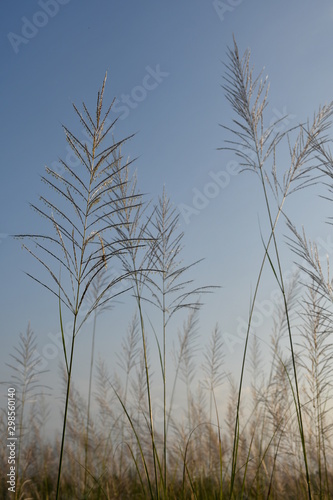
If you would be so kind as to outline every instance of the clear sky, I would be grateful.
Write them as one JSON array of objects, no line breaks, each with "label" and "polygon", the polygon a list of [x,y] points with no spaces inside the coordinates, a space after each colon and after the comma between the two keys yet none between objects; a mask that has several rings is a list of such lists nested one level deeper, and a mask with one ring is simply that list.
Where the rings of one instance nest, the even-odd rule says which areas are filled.
[{"label": "clear sky", "polygon": [[[6,363],[20,332],[25,330],[28,320],[38,336],[39,350],[49,342],[47,333],[59,331],[56,301],[27,277],[23,271],[38,273],[38,268],[9,234],[38,231],[42,222],[29,207],[47,188],[39,181],[45,165],[51,165],[68,153],[61,123],[81,134],[81,130],[70,104],[84,102],[92,109],[105,72],[108,72],[106,101],[117,98],[116,110],[121,117],[114,133],[117,139],[137,131],[137,136],[126,145],[126,153],[132,158],[137,157],[136,166],[141,190],[156,199],[164,184],[174,204],[184,212],[184,206],[195,208],[193,198],[204,191],[214,175],[227,170],[232,154],[218,150],[226,136],[219,123],[230,125],[233,116],[221,88],[227,45],[231,46],[234,32],[241,53],[250,46],[253,63],[258,71],[264,66],[271,84],[267,121],[289,113],[286,126],[292,126],[311,117],[318,106],[333,99],[331,52],[333,37],[333,7],[330,1],[300,1],[228,0],[218,2],[198,0],[143,1],[131,0],[55,0],[45,1],[2,0],[0,21],[1,91],[0,115],[2,122],[1,142],[0,251],[1,286],[0,295],[1,327],[0,380],[7,377]],[[206,258],[195,273],[199,285],[216,284],[222,287],[214,296],[207,298],[200,322],[203,340],[218,320],[223,330],[231,333],[237,326],[237,318],[246,318],[250,299],[262,253],[259,224],[265,228],[266,220],[261,192],[254,177],[246,173],[230,177],[230,182],[193,214],[181,218],[186,243],[184,258],[189,261]],[[295,197],[289,206],[291,219],[308,227],[311,238],[330,239],[330,228],[322,224],[329,208],[309,191]],[[108,324],[102,322],[96,352],[118,349],[121,335],[108,332]],[[238,369],[242,345],[227,353],[228,363]],[[269,278],[263,290],[264,298],[275,288]],[[287,249],[284,254],[287,271],[292,267],[292,257]],[[49,366],[53,380],[58,373],[55,359]],[[88,348],[89,337],[82,335],[81,346]],[[116,316],[113,325],[121,330],[123,326]],[[287,231],[282,223],[281,236]],[[125,303],[120,311],[127,311]]]}]

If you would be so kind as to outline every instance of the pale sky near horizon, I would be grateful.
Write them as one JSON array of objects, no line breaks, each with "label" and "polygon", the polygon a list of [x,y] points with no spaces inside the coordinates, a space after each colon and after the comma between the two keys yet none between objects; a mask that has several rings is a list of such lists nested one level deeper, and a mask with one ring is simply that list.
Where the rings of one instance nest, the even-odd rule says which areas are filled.
[{"label": "pale sky near horizon", "polygon": [[[263,67],[271,82],[267,121],[289,114],[283,125],[290,127],[311,118],[320,105],[333,99],[331,52],[333,37],[333,7],[331,2],[242,0],[208,1],[191,0],[162,2],[126,0],[121,2],[102,0],[43,0],[30,2],[3,0],[1,8],[1,113],[2,123],[0,220],[1,300],[1,329],[0,380],[6,380],[9,373],[5,363],[29,321],[37,336],[40,353],[59,330],[57,301],[28,278],[23,271],[38,273],[39,269],[10,234],[38,231],[42,220],[28,206],[47,190],[40,180],[45,165],[55,165],[59,157],[65,158],[68,153],[61,123],[81,134],[81,128],[71,108],[72,101],[79,105],[83,101],[93,110],[97,92],[107,71],[106,102],[117,99],[113,117],[120,116],[115,132],[115,139],[137,132],[136,136],[126,145],[126,154],[135,159],[140,189],[156,201],[164,185],[172,201],[181,211],[181,222],[185,235],[184,259],[188,262],[205,259],[195,272],[198,285],[218,285],[222,287],[213,295],[206,298],[200,321],[203,342],[218,321],[223,331],[232,333],[242,319],[247,317],[249,302],[263,253],[259,227],[268,228],[262,195],[256,178],[247,173],[232,175],[233,154],[219,150],[227,136],[219,124],[231,125],[234,116],[221,88],[227,49],[234,33],[241,53],[250,46],[252,62],[258,73]],[[313,239],[322,243],[322,251],[333,256],[330,229],[324,222],[330,207],[316,196],[320,188],[296,195],[287,207],[291,218],[300,227],[303,223]],[[107,320],[103,319],[95,351],[105,354],[106,346],[113,351],[119,348],[121,335],[109,333]],[[294,258],[284,244],[285,225],[282,219],[279,233],[286,272],[291,269]],[[227,362],[238,373],[242,344],[237,344],[234,351],[227,350]],[[58,378],[57,357],[49,363],[48,385]],[[263,284],[262,301],[277,288],[267,270],[268,284]],[[90,339],[86,334],[78,347],[78,359],[89,351]],[[123,329],[124,325],[116,315],[112,324],[115,329]],[[86,376],[79,362],[78,374],[84,387]],[[216,183],[223,170],[226,182],[223,186]],[[129,315],[125,303],[121,307],[119,316]]]}]

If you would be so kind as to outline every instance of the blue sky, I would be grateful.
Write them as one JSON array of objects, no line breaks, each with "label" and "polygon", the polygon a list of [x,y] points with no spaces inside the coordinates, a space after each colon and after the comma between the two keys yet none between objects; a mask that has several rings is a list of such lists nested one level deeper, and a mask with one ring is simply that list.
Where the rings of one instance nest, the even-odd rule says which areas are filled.
[{"label": "blue sky", "polygon": [[[221,2],[190,0],[162,2],[156,1],[59,0],[32,2],[3,0],[0,24],[1,40],[1,114],[2,122],[0,224],[1,291],[1,380],[7,376],[6,362],[20,331],[24,331],[28,322],[37,333],[40,351],[47,342],[47,332],[58,332],[57,303],[26,276],[23,271],[38,272],[38,268],[20,248],[20,244],[6,235],[39,230],[41,220],[28,207],[46,190],[39,178],[45,167],[68,154],[61,123],[80,134],[81,129],[71,108],[72,101],[79,104],[84,100],[90,109],[94,107],[97,92],[107,70],[108,74],[106,98],[109,102],[116,96],[121,117],[114,132],[117,139],[138,132],[126,147],[126,153],[132,158],[137,157],[136,166],[141,190],[156,199],[164,184],[176,207],[193,207],[193,197],[205,190],[213,175],[226,170],[233,154],[218,150],[226,136],[219,123],[230,125],[233,115],[221,88],[227,45],[231,46],[234,32],[241,53],[250,46],[253,63],[258,71],[264,66],[271,83],[267,120],[290,114],[287,125],[293,126],[311,116],[318,106],[333,99],[331,53],[333,37],[333,7],[330,1],[270,1],[228,0]],[[266,222],[261,192],[255,178],[247,173],[230,177],[230,182],[187,220],[181,216],[186,245],[184,256],[189,262],[205,257],[195,276],[200,284],[215,284],[223,287],[209,299],[200,317],[203,339],[218,321],[225,331],[232,332],[238,324],[236,318],[247,316],[250,294],[254,285],[263,249],[260,241],[259,222],[264,229]],[[288,206],[291,217],[298,225],[305,224],[312,238],[328,241],[331,229],[323,223],[330,207],[315,197],[319,189],[296,195]],[[96,351],[103,351],[106,344],[113,351],[119,347],[121,335],[110,336],[107,323],[101,322],[101,332]],[[241,350],[241,345],[227,356],[229,365],[238,366]],[[117,329],[123,329],[121,318],[129,306],[124,303],[113,321]],[[286,248],[283,252],[287,271],[292,267],[292,256]],[[274,289],[274,283],[269,278],[263,289],[263,298]],[[56,379],[57,364],[55,359],[50,365],[51,381]],[[149,80],[150,87],[144,95],[137,89]],[[89,336],[82,336],[82,349],[88,348]],[[123,103],[124,95],[132,95],[131,105]],[[282,223],[280,235],[287,233]]]}]

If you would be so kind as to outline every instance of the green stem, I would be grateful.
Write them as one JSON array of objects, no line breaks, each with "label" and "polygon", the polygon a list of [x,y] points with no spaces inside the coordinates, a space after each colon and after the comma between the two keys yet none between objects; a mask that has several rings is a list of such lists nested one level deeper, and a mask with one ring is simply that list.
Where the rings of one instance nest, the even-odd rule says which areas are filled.
[{"label": "green stem", "polygon": [[[86,237],[88,218],[91,192],[94,175],[94,162],[96,146],[96,133],[94,134],[91,158],[91,171],[90,175],[86,210],[84,219],[82,241],[80,261],[80,266],[77,275],[77,280],[76,301],[74,315],[70,361],[69,367],[67,373],[67,384],[65,408],[63,424],[62,437],[59,461],[56,495],[56,500],[58,500],[60,491],[60,487],[61,471],[63,455],[65,436],[67,421],[67,415],[69,399],[71,377],[74,352],[74,347],[76,332],[76,324],[79,311],[79,304],[80,290],[82,279],[82,272],[85,249],[86,249]],[[64,351],[66,355],[66,349],[64,345]],[[97,128],[98,130],[99,123],[97,123]]]},{"label": "green stem", "polygon": [[72,368],[74,352],[75,334],[76,323],[77,315],[75,315],[73,327],[72,340],[70,359],[69,369],[67,375],[67,385],[66,396],[64,416],[63,423],[62,438],[60,452],[58,471],[57,485],[56,490],[56,500],[58,500],[60,491],[60,483],[62,463],[64,446],[67,418],[68,405],[69,401],[70,387]]},{"label": "green stem", "polygon": [[146,379],[147,391],[147,395],[149,415],[150,430],[152,446],[153,458],[155,480],[156,498],[158,498],[158,485],[157,476],[156,453],[157,453],[155,443],[154,430],[152,408],[151,399],[150,384],[148,364],[147,347],[145,335],[145,330],[144,323],[143,314],[141,306],[141,297],[136,273],[135,272],[136,295],[137,303],[139,311],[141,331],[142,340],[144,357]]},{"label": "green stem", "polygon": [[88,454],[89,429],[90,421],[90,408],[91,400],[92,378],[93,368],[94,356],[95,336],[96,330],[97,314],[95,310],[94,316],[93,331],[91,351],[90,371],[89,378],[88,401],[87,415],[86,426],[85,451],[85,468],[84,487],[84,491],[86,491],[87,479]]},{"label": "green stem", "polygon": [[165,497],[166,499],[167,485],[167,428],[166,405],[166,314],[165,291],[165,274],[163,271],[163,425],[164,443],[163,447],[164,453],[164,483]]},{"label": "green stem", "polygon": [[[299,389],[293,343],[291,329],[289,313],[286,295],[285,292],[284,283],[280,259],[273,224],[270,207],[268,199],[267,192],[263,175],[262,168],[260,167],[261,180],[263,187],[266,205],[269,217],[277,262],[279,271],[280,283],[285,309],[288,331],[291,352],[296,394],[298,410],[298,415],[299,427],[301,438],[304,462],[305,466],[309,500],[311,500],[311,487],[308,467],[306,449],[304,431],[300,398],[299,393]],[[257,152],[259,161],[258,149]]]},{"label": "green stem", "polygon": [[282,210],[283,202],[278,211],[271,234],[267,243],[264,256],[260,268],[252,302],[249,318],[243,355],[239,388],[238,393],[235,426],[233,446],[232,463],[231,481],[230,490],[230,499],[232,498],[232,494],[234,485],[237,462],[237,458],[239,435],[239,421],[240,405],[243,382],[245,367],[245,363],[247,352],[248,343],[253,313],[261,279],[263,270],[267,255],[268,255],[268,251],[279,216]]}]

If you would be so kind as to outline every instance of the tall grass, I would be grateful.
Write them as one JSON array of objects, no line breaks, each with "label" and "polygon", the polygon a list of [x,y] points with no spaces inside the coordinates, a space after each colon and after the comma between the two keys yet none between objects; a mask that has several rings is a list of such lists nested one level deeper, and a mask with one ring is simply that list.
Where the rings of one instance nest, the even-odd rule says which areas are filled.
[{"label": "tall grass", "polygon": [[[107,302],[100,307],[95,309],[94,312],[92,335],[91,353],[89,377],[88,398],[87,407],[86,430],[85,455],[85,463],[84,467],[85,471],[85,490],[87,486],[88,470],[89,433],[90,429],[92,390],[92,386],[94,362],[96,328],[98,315],[107,310],[111,310],[111,304]],[[95,303],[101,291],[106,288],[108,283],[107,268],[103,268],[103,271],[98,274],[92,283],[90,301],[93,305]]]},{"label": "tall grass", "polygon": [[[24,246],[48,273],[52,279],[51,284],[34,277],[36,281],[53,293],[58,298],[61,331],[63,332],[62,317],[62,305],[69,309],[73,319],[71,345],[68,351],[63,335],[63,346],[66,368],[67,382],[56,495],[58,499],[60,492],[61,471],[64,449],[69,399],[76,339],[83,325],[92,313],[111,299],[113,293],[109,293],[126,275],[111,278],[100,290],[87,311],[80,316],[86,296],[93,283],[104,270],[110,261],[126,249],[126,242],[116,237],[116,223],[112,218],[118,210],[121,185],[117,182],[117,175],[123,167],[114,155],[126,139],[110,144],[103,148],[102,144],[108,140],[116,121],[108,124],[107,120],[113,104],[102,115],[106,76],[101,89],[98,93],[95,116],[91,114],[83,102],[83,114],[73,105],[75,111],[89,138],[89,142],[83,142],[66,127],[64,127],[67,142],[79,160],[81,169],[78,173],[64,161],[61,161],[64,169],[64,176],[48,167],[42,181],[57,194],[55,200],[41,196],[44,207],[31,206],[49,222],[54,234],[24,234],[17,237],[32,240],[37,250]],[[52,265],[46,258],[52,258]]]},{"label": "tall grass", "polygon": [[[277,122],[265,128],[268,99],[268,82],[251,69],[249,50],[241,58],[236,41],[228,53],[224,91],[236,115],[232,127],[223,126],[232,136],[225,145],[239,158],[242,169],[255,174],[260,185],[269,234],[262,236],[263,253],[251,302],[239,381],[226,371],[227,351],[223,341],[223,328],[217,324],[210,335],[200,324],[201,299],[213,287],[196,285],[193,275],[197,263],[186,263],[179,214],[164,189],[157,201],[147,202],[140,192],[136,175],[131,172],[131,163],[122,159],[123,140],[102,146],[115,126],[108,118],[112,105],[103,113],[104,82],[97,98],[96,114],[92,115],[83,103],[83,114],[74,109],[90,139],[83,142],[65,127],[66,138],[81,164],[79,171],[62,162],[64,173],[60,174],[48,168],[43,180],[53,192],[48,198],[41,196],[42,207],[32,206],[50,225],[54,233],[21,235],[33,245],[24,245],[46,271],[46,278],[32,277],[55,296],[63,338],[64,365],[63,378],[64,411],[59,443],[51,446],[25,409],[28,393],[32,391],[40,413],[45,399],[38,390],[38,363],[28,361],[35,341],[30,329],[21,339],[11,370],[23,367],[16,382],[21,392],[17,498],[150,498],[154,499],[225,498],[315,498],[328,499],[333,492],[332,391],[332,283],[328,271],[326,276],[316,247],[298,232],[286,215],[285,203],[291,194],[324,178],[332,190],[333,162],[328,147],[327,132],[333,108],[332,104],[319,108],[312,121],[278,133]],[[98,316],[103,310],[110,319],[117,304],[114,298],[125,291],[133,297],[128,328],[115,362],[110,366],[107,353],[95,360]],[[260,340],[252,326],[253,316],[265,266],[271,271],[280,292],[280,301],[276,302],[266,341]],[[78,390],[72,375],[76,338],[90,315],[93,320],[88,386],[84,393]],[[309,275],[312,281],[301,286],[298,274],[287,284],[284,277],[276,228],[281,216],[285,217],[293,235],[290,244],[300,259],[301,276]],[[290,156],[290,166],[281,173],[278,167],[278,152],[285,142]],[[66,308],[72,319],[72,336],[68,347],[62,326]],[[33,428],[32,437],[38,448],[38,458],[23,430]],[[116,277],[110,271],[109,262],[120,262],[121,270]],[[1,469],[6,471],[6,455],[0,452]],[[5,435],[5,415],[1,415],[0,432]],[[3,498],[7,497],[5,478],[1,477]],[[177,330],[176,317],[183,322]]]},{"label": "tall grass", "polygon": [[[241,58],[235,39],[233,49],[229,49],[229,60],[224,88],[226,96],[237,116],[234,122],[234,128],[224,127],[233,134],[233,139],[227,141],[229,145],[225,148],[234,151],[241,159],[242,168],[256,174],[262,187],[264,202],[271,232],[267,242],[262,241],[265,251],[259,272],[254,294],[251,305],[240,378],[234,436],[230,498],[232,495],[236,472],[239,437],[239,412],[244,374],[245,363],[253,313],[263,269],[266,258],[268,260],[282,295],[285,308],[285,316],[287,324],[293,370],[294,386],[293,391],[302,446],[309,499],[311,499],[311,490],[299,387],[295,356],[294,344],[279,249],[275,233],[277,223],[287,196],[294,191],[305,187],[314,180],[310,175],[312,166],[308,162],[314,158],[317,150],[317,144],[324,146],[326,139],[324,135],[333,109],[332,105],[322,107],[314,118],[312,126],[301,126],[294,147],[290,146],[290,168],[285,172],[281,183],[278,176],[276,166],[276,149],[287,134],[275,133],[275,123],[266,129],[264,122],[265,110],[268,100],[268,85],[267,78],[263,79],[261,74],[255,77],[250,64],[250,52],[246,51]],[[273,192],[277,206],[275,217],[268,194],[269,185]],[[269,174],[266,165],[271,159],[273,166]],[[273,244],[272,254],[269,247]]]}]

